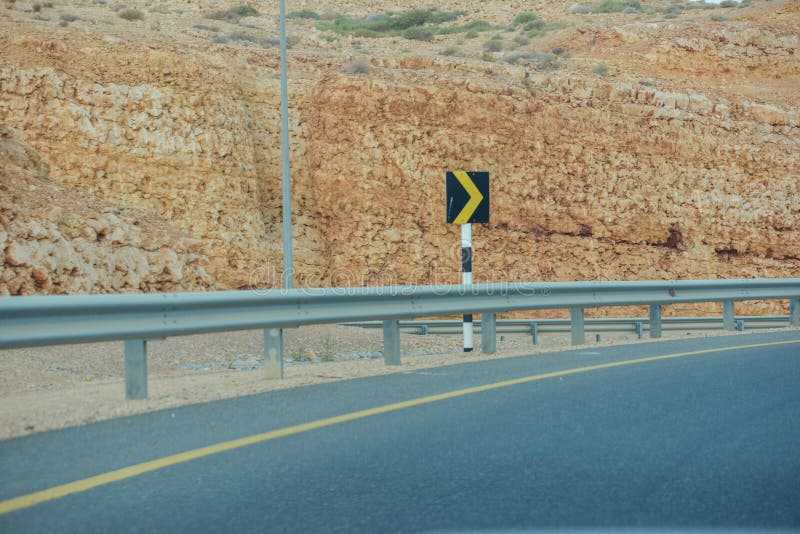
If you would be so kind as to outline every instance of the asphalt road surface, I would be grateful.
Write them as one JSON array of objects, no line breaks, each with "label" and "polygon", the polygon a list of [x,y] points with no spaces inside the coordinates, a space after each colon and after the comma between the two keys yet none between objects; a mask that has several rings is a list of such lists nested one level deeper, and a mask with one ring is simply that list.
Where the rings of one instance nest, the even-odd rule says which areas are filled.
[{"label": "asphalt road surface", "polygon": [[731,529],[800,528],[800,331],[780,332],[600,348],[461,365],[298,388],[131,417],[0,442],[0,532],[392,532],[502,530],[543,528],[598,529]]}]

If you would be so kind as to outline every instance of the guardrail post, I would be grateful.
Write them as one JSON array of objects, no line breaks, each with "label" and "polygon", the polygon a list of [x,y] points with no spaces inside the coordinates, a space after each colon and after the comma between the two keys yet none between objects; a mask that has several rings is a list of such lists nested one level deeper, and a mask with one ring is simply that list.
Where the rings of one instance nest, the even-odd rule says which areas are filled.
[{"label": "guardrail post", "polygon": [[147,361],[146,340],[142,339],[128,340],[124,341],[126,399],[146,399],[148,394],[147,373]]},{"label": "guardrail post", "polygon": [[723,326],[724,330],[734,331],[735,327],[734,304],[733,301],[723,301]]},{"label": "guardrail post", "polygon": [[642,339],[643,337],[643,322],[641,321],[636,321],[635,324],[635,329],[638,339]]},{"label": "guardrail post", "polygon": [[384,359],[386,365],[401,365],[400,348],[400,341],[399,320],[383,320],[383,339]]},{"label": "guardrail post", "polygon": [[538,325],[536,322],[531,322],[530,325],[530,332],[532,337],[532,341],[533,345],[538,345],[539,338]]},{"label": "guardrail post", "polygon": [[650,338],[656,339],[662,337],[662,308],[660,304],[653,305],[650,305],[649,334]]},{"label": "guardrail post", "polygon": [[284,372],[282,328],[270,328],[263,331],[263,338],[264,362],[265,374],[267,379],[280,379],[284,378]]},{"label": "guardrail post", "polygon": [[424,324],[420,326],[420,335],[428,335],[429,332],[429,328],[427,324]]},{"label": "guardrail post", "polygon": [[740,319],[735,321],[736,325],[736,331],[744,331],[745,329],[745,321]]},{"label": "guardrail post", "polygon": [[800,298],[797,298],[790,300],[789,325],[796,327],[800,327]]},{"label": "guardrail post", "polygon": [[571,322],[571,331],[572,345],[581,345],[585,344],[585,323],[584,308],[570,308]]},{"label": "guardrail post", "polygon": [[482,314],[481,319],[481,333],[482,353],[487,354],[492,354],[496,353],[496,314],[487,312]]}]

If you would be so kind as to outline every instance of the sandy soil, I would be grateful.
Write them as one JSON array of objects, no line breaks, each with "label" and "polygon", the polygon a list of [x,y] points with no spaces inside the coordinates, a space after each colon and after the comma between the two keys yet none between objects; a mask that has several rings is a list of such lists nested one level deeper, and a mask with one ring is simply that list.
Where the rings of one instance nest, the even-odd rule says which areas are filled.
[{"label": "sandy soil", "polygon": [[[148,346],[149,399],[133,401],[124,400],[123,343],[103,343],[1,351],[0,356],[0,439],[89,423],[117,417],[275,390],[376,375],[407,372],[440,366],[556,351],[570,348],[568,335],[542,335],[540,345],[534,347],[528,335],[498,335],[498,353],[493,355],[460,352],[461,336],[403,334],[401,338],[402,366],[388,368],[382,360],[382,331],[332,325],[288,329],[285,334],[285,379],[268,381],[263,374],[260,331],[252,331],[182,337],[150,342]],[[601,342],[586,346],[654,342],[649,340],[638,340],[634,334],[603,334]],[[720,332],[666,332],[664,340],[721,334]]]}]

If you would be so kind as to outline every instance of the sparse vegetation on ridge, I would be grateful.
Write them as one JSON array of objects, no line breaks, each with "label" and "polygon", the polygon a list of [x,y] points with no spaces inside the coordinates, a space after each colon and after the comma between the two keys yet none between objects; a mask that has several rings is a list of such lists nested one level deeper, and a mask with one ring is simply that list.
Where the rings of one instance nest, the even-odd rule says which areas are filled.
[{"label": "sparse vegetation on ridge", "polygon": [[596,13],[619,13],[625,11],[626,8],[633,8],[636,10],[641,10],[641,3],[637,0],[604,0],[592,10]]},{"label": "sparse vegetation on ridge", "polygon": [[418,9],[399,14],[388,13],[360,18],[338,17],[333,20],[320,22],[317,26],[318,30],[334,32],[341,35],[352,35],[358,37],[383,37],[402,36],[411,39],[431,41],[436,35],[447,35],[461,33],[479,32],[500,29],[504,27],[484,21],[475,21],[462,25],[443,26],[443,24],[454,21],[466,14],[462,11],[441,12],[435,9]]}]

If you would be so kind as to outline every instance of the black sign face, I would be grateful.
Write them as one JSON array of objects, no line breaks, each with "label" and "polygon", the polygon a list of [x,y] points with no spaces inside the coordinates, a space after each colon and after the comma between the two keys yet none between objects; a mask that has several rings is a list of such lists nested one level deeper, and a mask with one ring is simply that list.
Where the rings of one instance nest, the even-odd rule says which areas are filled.
[{"label": "black sign face", "polygon": [[489,205],[490,201],[489,184],[489,172],[476,172],[454,171],[446,173],[447,223],[461,224],[474,223],[489,223]]}]

